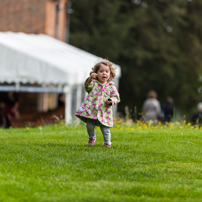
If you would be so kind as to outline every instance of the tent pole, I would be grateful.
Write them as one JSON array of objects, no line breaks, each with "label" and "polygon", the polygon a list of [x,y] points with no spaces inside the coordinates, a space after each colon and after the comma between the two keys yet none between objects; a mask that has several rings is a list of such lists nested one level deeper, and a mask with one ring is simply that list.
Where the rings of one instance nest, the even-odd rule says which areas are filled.
[{"label": "tent pole", "polygon": [[71,111],[72,107],[72,87],[67,87],[67,90],[65,90],[65,123],[68,124],[72,121]]},{"label": "tent pole", "polygon": [[82,100],[81,101],[82,95],[82,85],[78,85],[77,88],[77,96],[76,105],[76,109],[78,109],[81,104]]}]

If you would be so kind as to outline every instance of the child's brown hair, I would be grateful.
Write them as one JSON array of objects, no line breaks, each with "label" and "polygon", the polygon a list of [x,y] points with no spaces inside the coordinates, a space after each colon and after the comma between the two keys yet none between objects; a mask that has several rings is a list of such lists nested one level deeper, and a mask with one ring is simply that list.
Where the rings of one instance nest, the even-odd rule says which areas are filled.
[{"label": "child's brown hair", "polygon": [[99,69],[101,64],[108,66],[110,70],[110,77],[108,81],[110,81],[115,78],[116,74],[115,75],[115,70],[118,68],[112,64],[109,60],[105,59],[101,60],[100,62],[96,63],[94,67],[93,66],[91,73],[90,71],[90,75],[93,73],[97,73]]}]

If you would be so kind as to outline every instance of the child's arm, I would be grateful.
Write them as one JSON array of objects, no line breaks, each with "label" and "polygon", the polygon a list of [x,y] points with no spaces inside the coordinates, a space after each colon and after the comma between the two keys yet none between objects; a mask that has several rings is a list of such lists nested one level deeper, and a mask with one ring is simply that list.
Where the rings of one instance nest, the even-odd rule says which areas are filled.
[{"label": "child's arm", "polygon": [[110,105],[114,105],[119,103],[120,101],[120,97],[118,92],[115,86],[114,87],[113,85],[112,90],[110,94],[110,98],[107,100],[107,104]]},{"label": "child's arm", "polygon": [[90,77],[88,77],[84,84],[85,88],[85,90],[89,93],[91,91],[93,87],[93,83],[91,81],[97,77],[97,74],[95,73],[90,73]]}]

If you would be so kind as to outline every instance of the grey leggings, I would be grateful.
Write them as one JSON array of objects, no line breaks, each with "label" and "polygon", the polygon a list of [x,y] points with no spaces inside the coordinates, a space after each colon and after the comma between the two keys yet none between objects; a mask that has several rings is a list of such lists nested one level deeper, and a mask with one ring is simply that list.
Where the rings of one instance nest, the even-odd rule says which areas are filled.
[{"label": "grey leggings", "polygon": [[104,140],[104,144],[111,145],[111,135],[110,128],[101,124],[98,120],[88,119],[86,127],[87,127],[87,131],[89,136],[89,139],[95,139],[96,137],[96,135],[94,129],[97,124],[100,128],[102,132]]}]

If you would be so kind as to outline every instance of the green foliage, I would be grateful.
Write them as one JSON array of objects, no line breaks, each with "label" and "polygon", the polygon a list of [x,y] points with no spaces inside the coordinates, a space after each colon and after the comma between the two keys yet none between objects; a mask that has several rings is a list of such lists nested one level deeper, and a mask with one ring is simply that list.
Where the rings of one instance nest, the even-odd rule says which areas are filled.
[{"label": "green foliage", "polygon": [[93,147],[87,146],[87,134],[85,126],[72,127],[61,124],[54,126],[20,129],[0,130],[0,153],[1,157],[0,176],[0,201],[7,202],[13,201],[17,202],[26,201],[28,202],[43,201],[55,202],[68,201],[149,201],[192,202],[201,201],[202,193],[201,183],[202,165],[202,158],[201,154],[202,138],[201,140],[202,131],[189,125],[177,123],[173,125],[163,126],[148,126],[140,123],[129,126],[124,126],[116,125],[112,130],[112,148],[103,148],[103,138],[101,133],[96,127],[97,141]]},{"label": "green foliage", "polygon": [[152,89],[157,91],[160,101],[163,102],[168,95],[174,98],[176,107],[184,114],[190,114],[195,110],[197,102],[201,99],[197,91],[199,85],[198,76],[202,69],[202,64],[200,55],[202,51],[202,25],[201,16],[202,2],[198,1],[171,1],[165,0],[157,1],[134,1],[136,4],[129,0],[112,1],[104,0],[93,0],[95,1],[86,0],[80,1],[72,0],[72,6],[75,13],[71,16],[70,43],[101,57],[108,58],[122,67],[122,77],[120,81],[120,93],[123,101],[119,104],[119,111],[122,111],[126,105],[133,109],[135,105],[141,111],[142,104],[148,91]]}]

